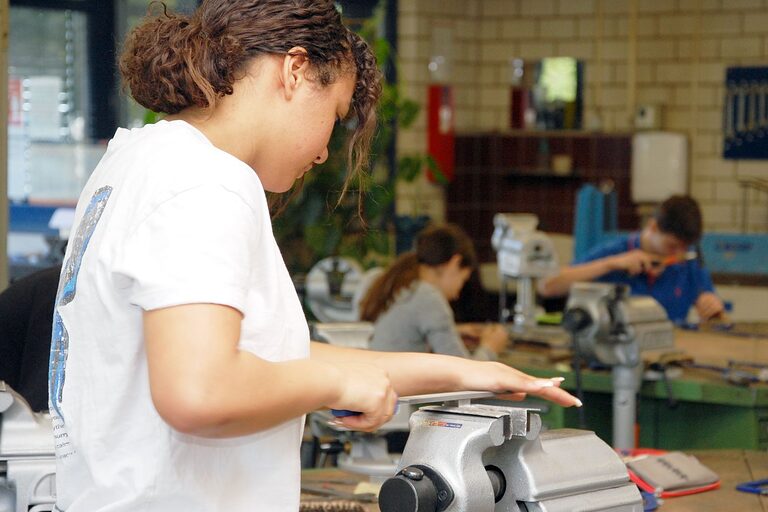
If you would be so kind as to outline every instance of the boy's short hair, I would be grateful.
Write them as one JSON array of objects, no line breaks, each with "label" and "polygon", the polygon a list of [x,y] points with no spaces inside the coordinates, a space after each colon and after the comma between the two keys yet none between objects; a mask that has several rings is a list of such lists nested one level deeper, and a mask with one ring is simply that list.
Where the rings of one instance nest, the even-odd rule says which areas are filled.
[{"label": "boy's short hair", "polygon": [[702,235],[702,217],[699,205],[692,197],[685,195],[674,195],[663,202],[659,207],[655,217],[659,228],[661,232],[675,236],[686,244],[693,244],[699,241]]}]

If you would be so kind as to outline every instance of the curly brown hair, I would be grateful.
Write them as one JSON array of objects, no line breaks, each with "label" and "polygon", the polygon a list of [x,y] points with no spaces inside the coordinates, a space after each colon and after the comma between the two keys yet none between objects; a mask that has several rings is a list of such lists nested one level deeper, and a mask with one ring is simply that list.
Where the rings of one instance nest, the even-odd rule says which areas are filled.
[{"label": "curly brown hair", "polygon": [[355,73],[356,80],[350,113],[356,117],[356,127],[350,138],[348,154],[349,171],[347,182],[367,164],[370,145],[376,125],[376,107],[381,91],[381,75],[374,55],[367,43],[343,24],[341,16],[331,0],[204,0],[191,16],[170,12],[162,2],[151,2],[147,18],[127,36],[119,63],[124,86],[141,106],[160,113],[174,114],[190,107],[211,109],[216,106],[218,99],[233,92],[233,83],[242,77],[249,62],[259,56],[269,54],[287,54],[292,48],[301,47],[306,50],[315,78],[320,85],[327,86],[346,73]]}]

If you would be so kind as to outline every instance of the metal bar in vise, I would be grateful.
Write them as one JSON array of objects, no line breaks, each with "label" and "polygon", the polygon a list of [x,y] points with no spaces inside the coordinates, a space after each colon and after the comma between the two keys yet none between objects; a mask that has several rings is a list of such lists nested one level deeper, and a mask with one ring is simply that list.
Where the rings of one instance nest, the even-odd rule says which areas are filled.
[{"label": "metal bar in vise", "polygon": [[[428,403],[438,403],[457,402],[458,406],[467,405],[474,399],[495,397],[494,393],[486,391],[458,391],[454,392],[437,393],[407,396],[398,398],[398,404],[413,405]],[[360,412],[348,410],[341,410],[333,409],[332,414],[336,417],[345,417],[349,416],[360,415]]]}]

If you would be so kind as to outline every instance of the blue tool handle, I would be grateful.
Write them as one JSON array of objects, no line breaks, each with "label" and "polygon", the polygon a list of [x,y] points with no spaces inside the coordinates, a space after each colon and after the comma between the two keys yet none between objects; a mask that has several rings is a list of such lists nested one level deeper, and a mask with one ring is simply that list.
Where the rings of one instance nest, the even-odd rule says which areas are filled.
[{"label": "blue tool handle", "polygon": [[745,482],[737,485],[736,488],[738,491],[756,494],[764,495],[768,495],[768,479],[759,480],[750,482]]},{"label": "blue tool handle", "polygon": [[357,416],[362,414],[361,412],[357,411],[345,410],[331,409],[331,412],[334,417],[340,418],[352,416]]},{"label": "blue tool handle", "polygon": [[[334,417],[340,418],[352,416],[357,416],[363,413],[358,411],[347,410],[331,409],[331,412]],[[399,410],[399,404],[396,404],[393,414],[396,414]]]},{"label": "blue tool handle", "polygon": [[658,500],[654,494],[644,491],[640,490],[640,493],[643,500],[643,512],[651,512],[657,510],[659,506]]}]

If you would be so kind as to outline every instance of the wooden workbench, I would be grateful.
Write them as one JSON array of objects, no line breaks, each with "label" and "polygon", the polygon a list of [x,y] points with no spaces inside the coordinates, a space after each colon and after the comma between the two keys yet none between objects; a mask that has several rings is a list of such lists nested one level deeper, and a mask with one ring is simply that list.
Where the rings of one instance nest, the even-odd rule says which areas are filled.
[{"label": "wooden workbench", "polygon": [[727,333],[683,330],[677,329],[675,333],[675,347],[691,355],[698,362],[707,364],[726,365],[729,360],[748,361],[758,364],[768,365],[768,332],[757,334],[753,337],[742,335],[731,335]]},{"label": "wooden workbench", "polygon": [[[689,417],[685,424],[682,419],[691,412],[683,406],[675,414],[665,410],[666,391],[660,382],[646,382],[641,393],[645,400],[659,402],[656,407],[662,412],[649,411],[646,403],[641,403],[640,424],[651,414],[664,414],[663,419],[654,418],[654,422],[669,421],[669,429],[679,430],[679,438],[696,437],[695,428],[700,427],[708,433],[700,437],[706,446],[717,446],[712,437],[758,437],[763,434],[741,427],[755,423],[753,416],[760,416],[762,410],[768,414],[768,385],[759,385],[746,388],[724,384],[719,376],[702,372],[693,372],[674,384],[673,390],[682,402],[688,401],[702,410],[703,418]],[[768,498],[736,491],[735,486],[739,483],[768,478],[768,455],[765,451],[684,449],[698,457],[701,462],[719,475],[722,483],[720,489],[690,496],[666,499],[658,510],[662,512],[768,512]],[[693,357],[700,364],[726,365],[729,360],[749,361],[768,365],[768,336],[735,336],[722,333],[678,330],[675,334],[676,349]],[[524,370],[545,375],[566,375],[572,381],[572,375],[548,359],[545,352],[516,349],[504,361]],[[351,492],[362,477],[334,469],[307,470],[303,474],[303,482],[320,485],[325,480],[331,479],[336,482],[328,485]],[[585,387],[591,387],[608,398],[608,410],[602,412],[610,415],[611,374],[588,372],[585,376]],[[718,423],[731,425],[729,432],[707,427]],[[377,504],[364,504],[366,512],[379,511]],[[758,430],[768,424],[762,420],[756,423]],[[600,402],[591,404],[593,411],[599,408]],[[658,445],[663,448],[674,449],[678,447]],[[673,436],[668,429],[663,435]],[[563,425],[552,425],[557,428]]]},{"label": "wooden workbench", "polygon": [[[678,450],[711,449],[742,449],[755,450],[768,448],[768,383],[759,383],[746,386],[735,385],[726,381],[720,371],[687,368],[669,382],[672,402],[666,384],[661,381],[644,381],[639,394],[637,420],[640,426],[639,446]],[[724,366],[731,360],[745,361],[768,365],[768,338],[760,336],[752,337],[731,335],[722,333],[678,330],[675,334],[675,352],[694,358],[695,363]],[[583,370],[582,375],[587,429],[594,430],[601,438],[610,442],[612,438],[612,379],[610,370]],[[558,375],[565,377],[564,388],[575,393],[576,380],[570,364],[570,355],[561,347],[553,350],[535,349],[523,345],[515,347],[499,359],[505,363],[531,374],[544,377]],[[533,400],[531,406],[542,408],[542,419],[552,428],[579,427],[578,411]],[[654,361],[654,354],[644,354],[644,358]]]},{"label": "wooden workbench", "polygon": [[[768,498],[736,491],[735,486],[739,483],[768,478],[768,453],[762,452],[732,450],[690,451],[697,456],[702,463],[717,473],[721,479],[721,488],[716,490],[689,496],[666,499],[659,508],[659,512],[768,512]],[[335,469],[321,469],[319,470],[305,470],[302,475],[302,481],[319,486],[325,480],[353,482],[363,479],[363,477]],[[348,483],[344,484],[334,483],[328,485],[348,491],[354,490],[354,484]],[[374,512],[380,510],[376,504],[367,504],[363,506],[367,512]]]},{"label": "wooden workbench", "polygon": [[717,473],[721,479],[721,488],[714,491],[684,497],[667,499],[658,510],[662,512],[753,512],[768,512],[768,498],[741,492],[735,490],[735,486],[740,483],[768,478],[768,452],[720,450],[694,451],[689,452],[698,457],[703,464]]}]

